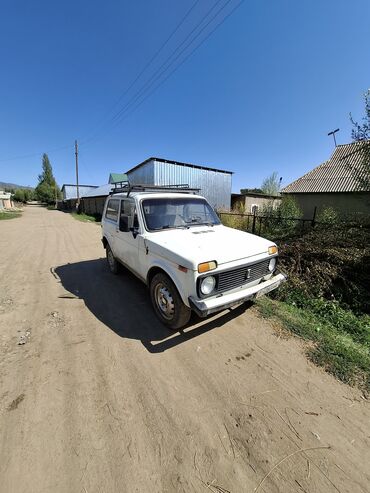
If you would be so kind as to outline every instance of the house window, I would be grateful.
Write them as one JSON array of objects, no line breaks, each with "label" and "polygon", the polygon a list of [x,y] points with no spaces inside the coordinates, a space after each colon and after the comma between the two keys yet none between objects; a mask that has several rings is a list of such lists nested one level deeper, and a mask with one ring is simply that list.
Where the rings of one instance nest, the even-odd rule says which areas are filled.
[{"label": "house window", "polygon": [[250,210],[252,214],[257,214],[259,209],[259,208],[258,204],[251,204],[251,206]]}]

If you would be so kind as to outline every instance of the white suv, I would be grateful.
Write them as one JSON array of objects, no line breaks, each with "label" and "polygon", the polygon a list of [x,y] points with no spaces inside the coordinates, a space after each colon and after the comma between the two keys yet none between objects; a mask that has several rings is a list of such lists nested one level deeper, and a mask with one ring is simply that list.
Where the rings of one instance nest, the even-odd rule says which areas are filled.
[{"label": "white suv", "polygon": [[117,275],[121,263],[148,285],[154,310],[159,319],[171,329],[179,329],[188,323],[192,310],[202,317],[265,294],[278,287],[286,279],[283,274],[275,272],[278,252],[275,244],[258,236],[223,226],[215,212],[205,199],[190,189],[171,189],[162,187],[128,186],[113,191],[106,201],[102,219],[102,240],[111,272]]}]

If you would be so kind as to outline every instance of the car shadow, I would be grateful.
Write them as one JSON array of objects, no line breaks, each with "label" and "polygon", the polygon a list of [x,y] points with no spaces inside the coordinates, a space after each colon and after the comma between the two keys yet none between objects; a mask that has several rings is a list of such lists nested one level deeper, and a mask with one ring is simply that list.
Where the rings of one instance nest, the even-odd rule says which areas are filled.
[{"label": "car shadow", "polygon": [[[66,290],[75,297],[84,300],[85,305],[101,322],[118,335],[123,338],[140,340],[146,349],[153,354],[165,351],[202,334],[222,326],[246,310],[248,305],[244,304],[215,316],[200,320],[194,313],[186,327],[180,331],[175,332],[168,329],[156,318],[152,308],[147,287],[131,273],[124,268],[121,275],[115,276],[108,270],[105,259],[98,259],[70,263],[57,267],[53,270]],[[71,297],[66,294],[60,297]]]}]

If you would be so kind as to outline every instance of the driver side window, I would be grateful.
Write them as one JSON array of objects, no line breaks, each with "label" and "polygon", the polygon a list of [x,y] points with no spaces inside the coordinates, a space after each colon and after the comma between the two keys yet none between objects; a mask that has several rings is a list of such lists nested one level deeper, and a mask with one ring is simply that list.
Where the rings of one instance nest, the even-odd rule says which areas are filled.
[{"label": "driver side window", "polygon": [[138,228],[139,226],[136,208],[134,202],[130,200],[122,200],[121,203],[121,207],[120,216],[126,216],[128,219],[129,224],[131,224],[134,228]]}]

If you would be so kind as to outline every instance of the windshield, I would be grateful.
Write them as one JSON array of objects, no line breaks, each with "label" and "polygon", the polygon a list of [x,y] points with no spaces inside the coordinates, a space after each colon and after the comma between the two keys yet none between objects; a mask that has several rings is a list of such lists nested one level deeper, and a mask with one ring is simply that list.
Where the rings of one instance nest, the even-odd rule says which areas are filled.
[{"label": "windshield", "polygon": [[219,219],[214,211],[204,199],[196,198],[155,198],[143,200],[142,205],[146,223],[148,230],[154,231],[172,228],[187,228],[198,225],[208,225],[212,226],[220,223]]}]

